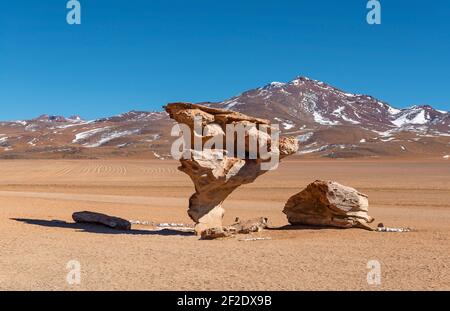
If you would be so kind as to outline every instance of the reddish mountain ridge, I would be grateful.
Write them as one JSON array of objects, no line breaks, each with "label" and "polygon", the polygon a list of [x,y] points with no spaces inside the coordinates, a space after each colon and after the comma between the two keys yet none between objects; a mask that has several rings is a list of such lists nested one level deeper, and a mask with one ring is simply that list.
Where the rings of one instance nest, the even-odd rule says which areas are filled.
[{"label": "reddish mountain ridge", "polygon": [[[415,106],[405,109],[397,109],[371,96],[350,94],[322,82],[303,77],[299,77],[287,83],[273,82],[263,87],[247,91],[224,102],[203,104],[237,111],[251,115],[268,119],[279,125],[284,134],[296,136],[301,144],[300,156],[353,157],[406,156],[437,157],[447,159],[450,152],[450,116],[448,112],[435,110],[430,106]],[[169,158],[170,143],[175,139],[169,135],[173,123],[164,112],[131,111],[120,115],[89,121],[84,120],[78,116],[69,117],[44,115],[31,120],[4,122],[0,122],[0,158],[93,158],[116,157]]]}]

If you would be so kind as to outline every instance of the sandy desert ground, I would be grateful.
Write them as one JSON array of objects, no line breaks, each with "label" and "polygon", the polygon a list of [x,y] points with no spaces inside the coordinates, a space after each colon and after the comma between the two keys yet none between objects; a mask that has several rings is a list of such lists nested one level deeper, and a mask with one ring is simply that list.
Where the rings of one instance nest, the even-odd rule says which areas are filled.
[{"label": "sandy desert ground", "polygon": [[[176,161],[139,160],[0,160],[0,290],[393,290],[450,289],[450,162],[442,159],[418,160],[316,160],[288,159],[281,164],[279,170],[267,173],[254,183],[239,189],[223,204],[227,211],[225,223],[232,223],[235,217],[246,218],[266,216],[274,228],[254,235],[272,240],[245,242],[238,237],[225,240],[201,241],[196,236],[171,230],[153,231],[148,226],[134,225],[131,232],[119,232],[90,225],[75,225],[70,217],[73,212],[87,210],[102,212],[133,220],[161,222],[191,223],[186,213],[188,197],[194,190],[188,177],[177,171]],[[413,227],[418,231],[407,233],[382,233],[359,230],[289,228],[282,210],[286,200],[315,179],[330,179],[352,186],[369,195],[371,216],[390,227]],[[366,282],[367,264],[371,259],[381,262],[382,282],[378,287]],[[67,262],[77,259],[81,265],[81,285],[70,285],[66,282]]]}]

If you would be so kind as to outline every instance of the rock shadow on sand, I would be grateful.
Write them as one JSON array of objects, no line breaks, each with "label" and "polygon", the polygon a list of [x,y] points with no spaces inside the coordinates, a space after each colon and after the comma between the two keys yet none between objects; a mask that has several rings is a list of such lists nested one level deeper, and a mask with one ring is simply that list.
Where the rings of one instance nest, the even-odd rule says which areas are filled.
[{"label": "rock shadow on sand", "polygon": [[140,235],[146,235],[169,236],[193,236],[196,234],[193,232],[189,232],[178,230],[171,229],[151,230],[141,230],[137,229],[125,230],[117,230],[105,227],[100,225],[90,224],[73,223],[69,223],[65,221],[57,220],[26,219],[22,218],[10,218],[16,221],[21,222],[32,225],[55,228],[73,229],[77,232],[84,232],[100,234],[117,234]]},{"label": "rock shadow on sand", "polygon": [[267,227],[266,230],[271,231],[292,231],[311,230],[319,231],[330,230],[343,230],[342,228],[326,226],[314,225],[283,225],[285,226],[275,227]]}]

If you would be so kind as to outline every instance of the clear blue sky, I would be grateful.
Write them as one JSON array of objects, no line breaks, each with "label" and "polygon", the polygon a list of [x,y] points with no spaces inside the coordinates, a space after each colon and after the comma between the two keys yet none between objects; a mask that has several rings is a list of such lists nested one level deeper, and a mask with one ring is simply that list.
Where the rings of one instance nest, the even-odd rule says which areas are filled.
[{"label": "clear blue sky", "polygon": [[43,113],[68,115],[79,114],[86,118],[93,118],[115,114],[133,109],[144,110],[159,110],[162,104],[173,101],[220,101],[251,88],[258,87],[272,81],[288,81],[299,74],[327,82],[350,92],[370,94],[399,107],[417,104],[430,104],[440,109],[450,110],[450,1],[382,0],[382,26],[371,26],[366,23],[366,0],[254,0],[80,0],[82,7],[82,25],[72,27],[66,23],[66,0],[42,0],[26,1],[2,0],[0,8],[0,119],[5,120],[30,118]]}]

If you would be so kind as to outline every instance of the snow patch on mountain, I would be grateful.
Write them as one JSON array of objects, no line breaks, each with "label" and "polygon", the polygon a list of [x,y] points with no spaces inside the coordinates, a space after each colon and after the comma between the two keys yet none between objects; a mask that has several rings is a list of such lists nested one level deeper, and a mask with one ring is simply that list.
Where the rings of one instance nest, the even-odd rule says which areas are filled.
[{"label": "snow patch on mountain", "polygon": [[32,140],[27,143],[28,144],[31,146],[34,146],[32,147],[36,146],[37,138],[33,138]]},{"label": "snow patch on mountain", "polygon": [[388,113],[392,115],[395,115],[401,112],[401,110],[388,105]]},{"label": "snow patch on mountain", "polygon": [[328,144],[323,146],[315,148],[311,148],[300,150],[296,153],[300,155],[313,153],[318,152],[324,151],[325,150],[329,148]]},{"label": "snow patch on mountain", "polygon": [[289,130],[295,127],[295,124],[291,121],[287,120],[283,122],[282,125],[285,130]]},{"label": "snow patch on mountain", "polygon": [[38,126],[39,125],[33,124],[29,124],[25,126],[25,131],[28,131],[35,132]]},{"label": "snow patch on mountain", "polygon": [[114,139],[137,134],[141,131],[138,129],[135,130],[117,131],[110,132],[112,133],[102,134],[100,140],[95,143],[91,144],[86,144],[83,146],[90,148],[100,147],[101,146]]},{"label": "snow patch on mountain", "polygon": [[313,115],[314,121],[322,125],[336,125],[341,124],[337,121],[332,121],[322,116],[319,112],[315,111],[314,110]]},{"label": "snow patch on mountain", "polygon": [[347,117],[348,116],[343,115],[341,116],[343,120],[353,124],[360,124],[360,122]]},{"label": "snow patch on mountain", "polygon": [[105,127],[101,128],[97,128],[83,132],[79,133],[75,135],[75,139],[71,142],[73,143],[77,143],[83,140],[85,140],[95,135],[95,134],[103,132],[109,129],[109,127]]},{"label": "snow patch on mountain", "polygon": [[224,104],[224,109],[232,110],[233,108],[234,107],[243,104],[238,101],[233,99],[226,101],[222,104]]},{"label": "snow patch on mountain", "polygon": [[310,140],[314,134],[313,132],[310,132],[300,135],[297,136],[297,140],[301,143],[302,143],[306,142]]},{"label": "snow patch on mountain", "polygon": [[82,126],[83,125],[88,124],[88,122],[81,121],[81,122],[74,123],[62,125],[51,128],[49,129],[64,129],[72,127]]},{"label": "snow patch on mountain", "polygon": [[286,85],[286,83],[278,82],[275,81],[270,83],[263,88],[267,89],[276,88],[280,88]]},{"label": "snow patch on mountain", "polygon": [[161,160],[165,160],[165,158],[156,152],[153,152],[153,154],[157,159]]},{"label": "snow patch on mountain", "polygon": [[333,115],[344,120],[345,121],[354,124],[360,124],[360,122],[352,119],[348,117],[343,113],[346,107],[344,106],[340,106],[332,112],[332,116]]},{"label": "snow patch on mountain", "polygon": [[407,124],[425,124],[429,122],[430,118],[427,112],[423,109],[414,109],[411,111],[409,111],[405,113],[400,113],[400,114],[396,119],[392,121],[393,124],[399,127],[403,126]]},{"label": "snow patch on mountain", "polygon": [[160,139],[161,138],[161,134],[152,134],[144,141],[148,142],[152,142]]}]

